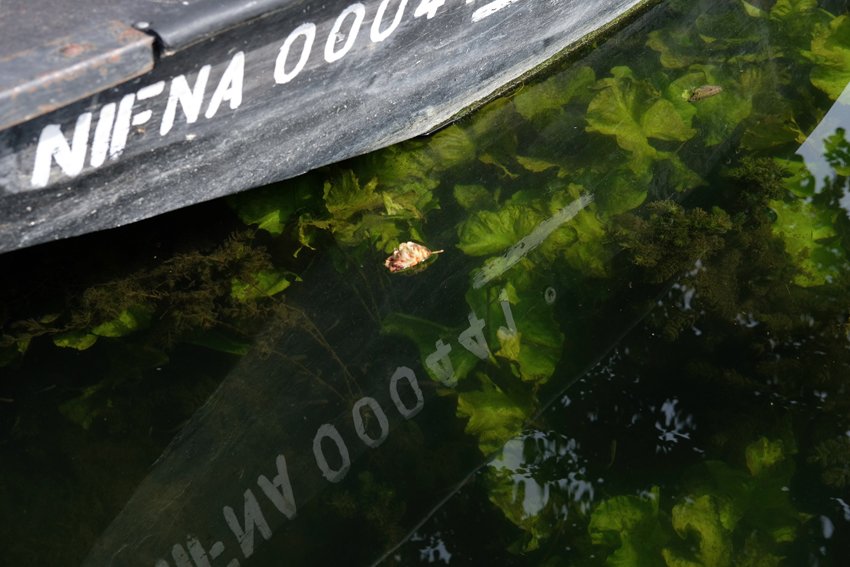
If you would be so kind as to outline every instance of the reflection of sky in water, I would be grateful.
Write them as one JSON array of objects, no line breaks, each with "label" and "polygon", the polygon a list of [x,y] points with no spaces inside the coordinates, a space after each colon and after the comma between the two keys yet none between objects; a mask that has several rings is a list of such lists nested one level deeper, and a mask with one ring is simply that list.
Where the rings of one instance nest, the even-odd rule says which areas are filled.
[{"label": "reflection of sky in water", "polygon": [[838,503],[843,513],[844,518],[846,521],[850,521],[850,505],[841,498],[836,497],[832,499]]},{"label": "reflection of sky in water", "polygon": [[668,453],[680,440],[690,440],[690,432],[696,428],[692,415],[688,414],[684,414],[681,410],[677,408],[678,400],[674,398],[665,400],[660,409],[663,419],[657,420],[655,424],[655,428],[659,434],[656,449],[656,453]]},{"label": "reflection of sky in water", "polygon": [[[824,188],[825,180],[834,178],[835,174],[831,166],[826,160],[824,142],[828,137],[834,134],[837,128],[841,127],[850,130],[850,84],[848,84],[842,93],[818,125],[796,152],[796,154],[802,157],[809,171],[815,179],[816,192],[820,192]],[[840,202],[842,207],[850,214],[850,195],[846,191]]]},{"label": "reflection of sky in water", "polygon": [[[550,498],[550,493],[553,488],[572,499],[583,512],[588,512],[594,497],[594,485],[583,478],[587,468],[581,465],[581,459],[577,452],[578,444],[576,440],[556,434],[534,431],[510,440],[505,445],[500,456],[491,463],[492,468],[509,471],[514,484],[513,493],[513,501],[518,499],[522,486],[523,512],[526,517],[537,515],[545,508]],[[554,459],[565,465],[560,470],[569,470],[565,476],[559,479],[548,480],[534,477],[541,464],[549,459]],[[531,454],[526,454],[527,440],[533,440],[535,449]],[[559,515],[566,517],[568,508],[562,507]]]},{"label": "reflection of sky in water", "polygon": [[[441,536],[441,532],[437,532],[427,537],[428,543],[419,550],[421,561],[426,561],[429,563],[442,562],[446,564],[450,563],[452,555],[448,550]],[[411,541],[416,542],[427,539],[417,533],[411,537]]]}]

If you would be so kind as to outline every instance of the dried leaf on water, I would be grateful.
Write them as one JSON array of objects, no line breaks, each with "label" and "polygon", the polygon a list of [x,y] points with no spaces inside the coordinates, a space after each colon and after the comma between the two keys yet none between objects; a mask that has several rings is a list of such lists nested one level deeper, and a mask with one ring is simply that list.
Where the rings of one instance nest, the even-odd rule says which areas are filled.
[{"label": "dried leaf on water", "polygon": [[385,264],[389,271],[394,273],[406,270],[423,263],[433,255],[438,254],[443,252],[443,250],[432,251],[420,244],[411,241],[402,243],[394,250],[393,254],[386,259]]}]

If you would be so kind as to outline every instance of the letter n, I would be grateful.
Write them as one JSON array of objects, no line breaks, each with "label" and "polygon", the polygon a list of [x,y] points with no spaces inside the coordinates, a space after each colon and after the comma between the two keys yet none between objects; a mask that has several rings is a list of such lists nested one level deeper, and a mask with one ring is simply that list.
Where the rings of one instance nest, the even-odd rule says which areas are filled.
[{"label": "letter n", "polygon": [[226,506],[223,509],[223,514],[227,523],[240,545],[245,558],[249,558],[253,554],[254,548],[254,527],[256,526],[263,537],[267,540],[271,537],[272,531],[262,513],[257,500],[252,491],[249,489],[244,492],[244,527],[240,526],[239,521],[233,508]]},{"label": "letter n", "polygon": [[45,126],[40,135],[36,151],[35,161],[31,183],[34,188],[46,187],[49,181],[52,163],[54,159],[66,175],[73,177],[77,175],[82,171],[86,157],[92,114],[88,112],[80,115],[76,122],[71,144],[69,145],[59,125],[53,124]]}]

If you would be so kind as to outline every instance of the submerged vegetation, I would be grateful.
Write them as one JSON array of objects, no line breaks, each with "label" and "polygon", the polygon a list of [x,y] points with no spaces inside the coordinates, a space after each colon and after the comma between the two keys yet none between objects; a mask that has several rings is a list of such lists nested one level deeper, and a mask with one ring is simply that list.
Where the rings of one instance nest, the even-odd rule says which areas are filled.
[{"label": "submerged vegetation", "polygon": [[[449,514],[422,526],[394,560],[423,559],[417,542],[428,536],[458,550],[545,565],[679,566],[838,564],[850,529],[850,382],[850,221],[847,210],[850,146],[841,123],[821,122],[850,80],[850,16],[813,0],[669,2],[637,25],[540,82],[530,83],[432,136],[411,141],[280,184],[230,198],[233,232],[216,244],[174,255],[70,292],[61,306],[24,313],[12,303],[4,309],[0,339],[3,398],[14,414],[2,419],[4,446],[25,447],[41,434],[39,393],[60,383],[49,420],[80,429],[70,446],[115,441],[117,432],[158,427],[153,413],[167,411],[167,432],[136,436],[146,466],[222,377],[211,368],[168,384],[151,377],[187,349],[231,363],[240,357],[270,354],[268,335],[300,327],[335,352],[308,315],[289,296],[293,282],[311,283],[311,268],[329,258],[343,290],[333,301],[369,312],[375,342],[394,341],[418,352],[422,376],[429,375],[449,431],[465,436],[428,455],[446,462],[437,477],[446,482],[489,460],[462,490],[483,503],[482,523],[509,535],[471,549]],[[401,540],[425,505],[384,461],[382,473],[359,471],[351,483],[324,497],[345,527],[357,521],[374,553]],[[409,240],[446,251],[428,261],[433,266],[408,278],[384,270],[385,258]],[[347,404],[360,384],[337,356],[345,383],[339,386],[317,371],[311,376]],[[819,168],[800,159],[801,146],[818,126],[827,128]],[[405,429],[411,467],[424,470],[424,434],[409,423]],[[134,408],[128,399],[148,395],[151,407]],[[94,457],[81,477],[108,466]],[[16,496],[0,488],[0,499],[7,508]],[[82,364],[78,371],[59,373],[61,364]],[[116,488],[110,512],[127,493]],[[439,481],[421,480],[439,493]]]},{"label": "submerged vegetation", "polygon": [[683,492],[668,514],[661,509],[662,494],[657,486],[639,496],[617,496],[604,500],[594,509],[589,522],[590,537],[594,545],[612,549],[606,562],[618,565],[741,565],[780,565],[784,556],[784,546],[795,540],[801,525],[808,517],[795,509],[787,492],[781,489],[791,480],[793,469],[789,464],[782,442],[760,438],[746,448],[746,470],[735,470],[724,462],[706,461],[695,467]]}]

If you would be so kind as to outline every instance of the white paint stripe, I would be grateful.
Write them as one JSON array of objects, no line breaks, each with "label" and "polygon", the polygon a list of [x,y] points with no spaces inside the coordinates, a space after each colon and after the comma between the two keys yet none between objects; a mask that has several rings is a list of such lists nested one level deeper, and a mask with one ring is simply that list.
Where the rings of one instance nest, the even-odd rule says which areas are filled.
[{"label": "white paint stripe", "polygon": [[560,210],[550,218],[542,222],[527,235],[507,250],[503,256],[489,259],[485,264],[475,275],[473,279],[473,287],[477,290],[501,275],[516,264],[525,256],[538,246],[559,227],[573,218],[594,200],[593,194],[586,193]]},{"label": "white paint stripe", "polygon": [[112,102],[104,105],[101,109],[92,144],[91,151],[90,164],[96,168],[101,166],[105,161],[109,148],[110,140],[117,107],[116,103]]},{"label": "white paint stripe", "polygon": [[[520,0],[496,0],[477,9],[473,12],[472,19],[473,24],[493,14],[506,7],[519,1]],[[466,0],[468,4],[469,0]]]}]

